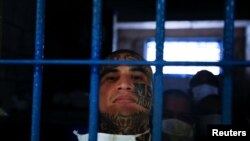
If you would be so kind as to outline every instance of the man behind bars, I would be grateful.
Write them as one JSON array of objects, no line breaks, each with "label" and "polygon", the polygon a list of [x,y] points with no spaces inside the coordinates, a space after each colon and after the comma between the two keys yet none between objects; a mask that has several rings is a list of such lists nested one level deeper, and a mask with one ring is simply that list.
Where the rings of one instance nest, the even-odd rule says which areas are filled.
[{"label": "man behind bars", "polygon": [[[140,65],[105,65],[100,68],[100,78],[99,101],[99,112],[100,110],[99,126],[98,141],[151,141],[150,124],[150,116],[152,105],[152,71],[150,66]],[[119,50],[110,54],[106,59],[109,60],[144,60],[142,56],[135,52],[128,50]],[[79,141],[83,141],[88,140],[88,134],[80,135],[75,131],[74,133],[77,135]]]}]

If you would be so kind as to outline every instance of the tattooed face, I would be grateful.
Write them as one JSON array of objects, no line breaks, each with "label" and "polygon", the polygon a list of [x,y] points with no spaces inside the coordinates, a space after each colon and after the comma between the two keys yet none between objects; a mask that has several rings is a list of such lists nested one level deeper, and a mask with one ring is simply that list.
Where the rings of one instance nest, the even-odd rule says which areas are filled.
[{"label": "tattooed face", "polygon": [[139,112],[150,113],[151,108],[152,104],[152,91],[151,80],[146,76],[144,69],[139,66],[114,66],[113,68],[109,67],[102,76],[100,82],[100,94],[99,103],[100,101],[99,108],[101,113],[106,113],[111,115],[115,115],[120,114],[124,116],[128,116]]},{"label": "tattooed face", "polygon": [[[100,71],[101,79],[100,77],[99,102],[99,108],[101,117],[100,120],[100,130],[107,133],[128,134],[139,133],[143,132],[149,128],[149,123],[150,113],[152,105],[152,71],[150,66],[139,65],[135,66],[125,65],[105,65],[101,67]],[[126,50],[121,50],[112,53],[107,59],[110,60],[143,60],[143,58],[138,54],[134,52]]]}]

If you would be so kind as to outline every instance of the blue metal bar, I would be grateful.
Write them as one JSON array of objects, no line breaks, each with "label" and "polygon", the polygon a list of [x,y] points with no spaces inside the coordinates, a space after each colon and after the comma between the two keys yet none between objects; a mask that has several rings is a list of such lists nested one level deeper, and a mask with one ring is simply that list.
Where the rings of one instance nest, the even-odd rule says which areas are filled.
[{"label": "blue metal bar", "polygon": [[[90,107],[89,112],[90,110],[89,117],[89,141],[97,141],[98,123],[99,95],[99,70],[98,65],[92,65],[91,68],[91,76],[90,95]],[[92,59],[94,60],[98,60],[100,55],[101,41],[101,18],[102,12],[101,14],[102,6],[102,0],[93,0],[93,16],[92,35]]]},{"label": "blue metal bar", "polygon": [[[233,49],[234,41],[233,43],[234,37],[234,8],[235,4],[234,0],[226,0],[225,7],[224,34],[224,52],[223,61],[232,61],[233,59]],[[232,70],[231,72],[232,67],[230,66],[226,67],[224,67],[224,71],[223,75],[224,75],[223,81],[222,94],[222,107],[223,111],[222,116],[222,120],[223,124],[231,124],[232,120],[232,76]]]},{"label": "blue metal bar", "polygon": [[170,61],[172,62],[166,61],[151,61],[153,62],[147,61],[124,61],[112,60],[108,61],[106,60],[0,60],[0,65],[31,65],[35,64],[52,65],[88,65],[92,64],[95,65],[100,64],[98,65],[111,64],[120,64],[143,65],[153,65],[172,66],[234,66],[241,67],[250,66],[250,61],[231,61],[211,62],[196,62]]},{"label": "blue metal bar", "polygon": [[[40,139],[40,121],[41,103],[41,99],[42,79],[42,65],[40,64],[35,64],[34,67],[34,73],[33,92],[33,97],[32,112],[32,116],[31,135],[31,141],[39,141]],[[44,20],[45,4],[45,0],[37,0],[36,22],[35,42],[35,60],[41,60],[43,59],[43,55],[44,37]]]},{"label": "blue metal bar", "polygon": [[[163,66],[161,65],[157,65],[156,67],[156,71],[154,77],[154,85],[153,107],[153,127],[152,131],[153,137],[153,141],[161,141],[162,135],[162,113],[163,93],[163,75],[162,70]],[[157,5],[156,10],[157,8],[156,17],[156,61],[162,61],[163,59],[163,46],[165,38],[165,0],[157,0]]]}]

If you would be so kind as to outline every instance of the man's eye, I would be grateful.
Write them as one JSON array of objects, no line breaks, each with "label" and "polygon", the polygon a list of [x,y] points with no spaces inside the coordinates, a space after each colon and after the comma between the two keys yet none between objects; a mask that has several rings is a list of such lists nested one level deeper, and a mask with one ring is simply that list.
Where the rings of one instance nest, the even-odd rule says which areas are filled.
[{"label": "man's eye", "polygon": [[141,76],[132,76],[133,80],[143,80],[143,77]]},{"label": "man's eye", "polygon": [[116,81],[118,78],[114,76],[109,76],[105,78],[107,79],[105,80],[112,81]]}]

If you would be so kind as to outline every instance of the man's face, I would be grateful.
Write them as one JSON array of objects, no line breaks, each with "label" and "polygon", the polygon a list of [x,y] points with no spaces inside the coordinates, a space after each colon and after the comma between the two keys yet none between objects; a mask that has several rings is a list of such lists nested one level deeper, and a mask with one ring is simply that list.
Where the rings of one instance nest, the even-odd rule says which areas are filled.
[{"label": "man's face", "polygon": [[122,65],[124,66],[118,66],[108,67],[103,73],[101,77],[100,84],[99,108],[101,113],[104,113],[113,116],[117,115],[128,116],[138,113],[150,113],[151,108],[152,104],[152,92],[151,79],[147,75],[145,68],[141,66],[128,66]]}]

